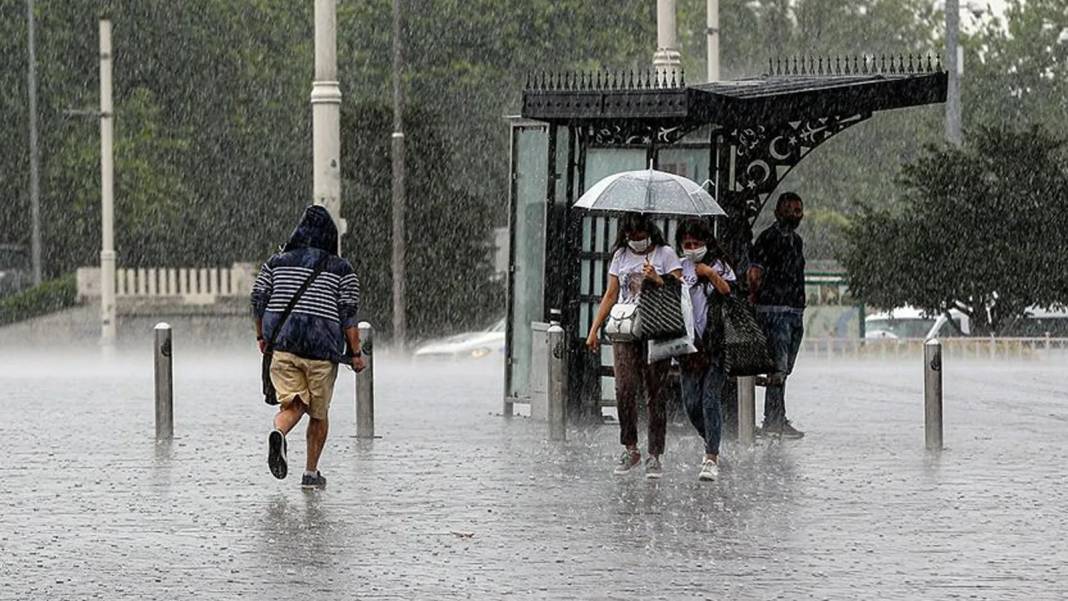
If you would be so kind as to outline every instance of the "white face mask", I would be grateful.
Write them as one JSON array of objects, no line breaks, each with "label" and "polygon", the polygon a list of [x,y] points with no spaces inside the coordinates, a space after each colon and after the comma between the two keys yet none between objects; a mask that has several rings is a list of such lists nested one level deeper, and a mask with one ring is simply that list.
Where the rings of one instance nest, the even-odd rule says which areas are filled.
[{"label": "white face mask", "polygon": [[684,249],[684,256],[692,261],[692,262],[697,263],[703,260],[707,253],[707,246],[703,246],[695,249]]},{"label": "white face mask", "polygon": [[630,249],[637,253],[642,253],[646,251],[649,247],[650,241],[647,237],[646,239],[635,241],[628,241],[628,245]]}]

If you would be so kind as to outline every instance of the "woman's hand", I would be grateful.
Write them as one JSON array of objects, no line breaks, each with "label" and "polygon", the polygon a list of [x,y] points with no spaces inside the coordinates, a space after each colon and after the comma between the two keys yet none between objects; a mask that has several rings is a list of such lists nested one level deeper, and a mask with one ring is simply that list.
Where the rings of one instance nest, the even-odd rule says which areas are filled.
[{"label": "woman's hand", "polygon": [[600,349],[600,344],[599,337],[596,330],[590,331],[590,333],[586,341],[586,345],[588,349],[592,352],[596,352]]},{"label": "woman's hand", "polygon": [[713,284],[717,291],[723,294],[729,294],[730,290],[729,285],[715,269],[707,264],[702,263],[695,266],[695,270],[698,276],[706,279]]},{"label": "woman's hand", "polygon": [[647,262],[643,267],[643,275],[645,279],[650,281],[659,286],[663,285],[664,282],[660,275],[657,273],[655,268],[652,264]]}]

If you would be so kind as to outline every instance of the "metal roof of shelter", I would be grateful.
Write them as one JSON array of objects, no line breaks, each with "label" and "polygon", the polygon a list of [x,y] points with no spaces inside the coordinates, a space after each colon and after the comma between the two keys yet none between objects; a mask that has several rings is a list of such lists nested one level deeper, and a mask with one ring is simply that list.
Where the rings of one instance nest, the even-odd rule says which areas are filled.
[{"label": "metal roof of shelter", "polygon": [[870,114],[877,111],[943,102],[946,96],[947,76],[938,60],[899,56],[880,60],[870,58],[834,59],[810,59],[770,62],[768,74],[756,78],[687,85],[682,75],[668,79],[651,73],[617,72],[541,74],[529,78],[523,96],[522,116],[541,121],[576,124],[587,121],[637,119],[697,124],[713,123],[726,127],[756,122],[765,123],[842,114]]}]

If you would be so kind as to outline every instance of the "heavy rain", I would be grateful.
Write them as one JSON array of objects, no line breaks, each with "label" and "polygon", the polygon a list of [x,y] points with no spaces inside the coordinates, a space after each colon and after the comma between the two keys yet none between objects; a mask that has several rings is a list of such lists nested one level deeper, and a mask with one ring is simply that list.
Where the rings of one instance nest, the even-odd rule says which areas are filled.
[{"label": "heavy rain", "polygon": [[1062,599],[1068,597],[1068,386],[1061,377],[1068,364],[1068,137],[1068,0],[566,0],[305,0],[0,0],[0,111],[8,125],[0,160],[0,405],[0,599],[353,599],[917,599]]}]

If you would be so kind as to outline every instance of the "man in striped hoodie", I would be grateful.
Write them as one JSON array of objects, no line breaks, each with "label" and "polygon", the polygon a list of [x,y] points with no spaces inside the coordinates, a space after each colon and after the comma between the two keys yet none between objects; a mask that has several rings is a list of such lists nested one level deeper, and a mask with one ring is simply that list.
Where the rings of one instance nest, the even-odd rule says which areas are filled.
[{"label": "man in striped hoodie", "polygon": [[[350,263],[338,256],[338,231],[329,213],[322,206],[309,206],[283,249],[264,264],[253,286],[251,299],[260,351],[266,353],[269,340],[273,340],[270,374],[280,406],[269,439],[268,464],[274,476],[282,480],[288,473],[286,436],[304,415],[308,414],[306,467],[302,479],[302,488],[325,488],[326,481],[317,467],[328,434],[328,413],[339,362],[350,363],[358,373],[365,367],[358,331],[359,282]],[[307,280],[311,280],[286,319],[282,321],[283,312]],[[352,357],[346,357],[346,344]]]}]

